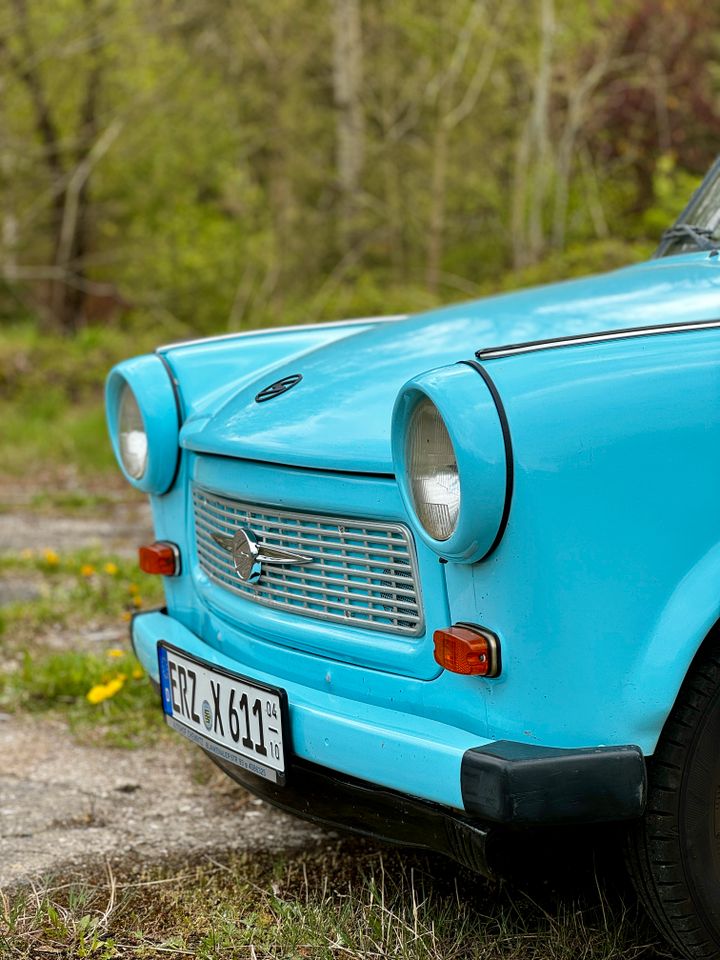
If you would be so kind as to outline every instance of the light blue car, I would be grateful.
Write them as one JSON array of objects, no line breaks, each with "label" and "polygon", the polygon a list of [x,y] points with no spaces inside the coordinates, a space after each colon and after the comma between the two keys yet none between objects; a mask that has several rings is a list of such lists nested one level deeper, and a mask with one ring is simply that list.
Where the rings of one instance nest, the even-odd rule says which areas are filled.
[{"label": "light blue car", "polygon": [[128,482],[150,495],[157,541],[141,548],[141,567],[165,576],[166,608],[135,616],[132,645],[160,692],[166,720],[251,791],[298,815],[387,839],[441,851],[482,872],[492,870],[492,837],[520,826],[627,821],[630,871],[660,930],[688,957],[720,954],[720,258],[714,237],[720,218],[720,167],[716,165],[652,260],[604,275],[466,303],[417,316],[377,318],[237,334],[168,346],[116,366],[107,380],[107,411],[113,447]]}]

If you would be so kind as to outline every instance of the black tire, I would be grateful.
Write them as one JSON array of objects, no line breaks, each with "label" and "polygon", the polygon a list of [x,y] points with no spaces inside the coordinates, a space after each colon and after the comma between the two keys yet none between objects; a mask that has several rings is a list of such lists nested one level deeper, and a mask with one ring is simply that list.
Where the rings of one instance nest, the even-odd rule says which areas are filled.
[{"label": "black tire", "polygon": [[627,861],[632,881],[651,918],[663,936],[684,956],[693,960],[720,958],[720,636],[716,636],[699,655],[684,682],[675,705],[665,725],[654,756],[648,763],[648,802],[645,816],[628,832]]}]

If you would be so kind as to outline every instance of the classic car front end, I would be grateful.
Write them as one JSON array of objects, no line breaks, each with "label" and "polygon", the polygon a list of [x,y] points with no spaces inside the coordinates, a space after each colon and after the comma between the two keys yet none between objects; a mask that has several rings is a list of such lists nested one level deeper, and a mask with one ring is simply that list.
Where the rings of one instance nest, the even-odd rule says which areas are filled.
[{"label": "classic car front end", "polygon": [[[211,754],[228,773],[277,805],[309,817],[404,843],[438,849],[480,870],[492,869],[492,832],[524,825],[628,820],[649,847],[648,792],[658,788],[652,766],[694,671],[712,652],[720,608],[720,510],[717,505],[720,427],[720,260],[715,249],[681,252],[599,277],[464,304],[416,317],[376,319],[241,334],[167,347],[115,367],[108,380],[108,420],[117,458],[129,482],[150,495],[157,542],[144,550],[144,568],[165,574],[166,609],[138,614],[131,625],[134,650],[159,689],[168,722]],[[715,862],[720,856],[711,814],[702,825]],[[645,878],[645,899],[661,902],[660,880]],[[717,864],[703,867],[713,891],[720,877]],[[712,942],[720,923],[703,915]],[[717,770],[706,798],[713,810]]]}]

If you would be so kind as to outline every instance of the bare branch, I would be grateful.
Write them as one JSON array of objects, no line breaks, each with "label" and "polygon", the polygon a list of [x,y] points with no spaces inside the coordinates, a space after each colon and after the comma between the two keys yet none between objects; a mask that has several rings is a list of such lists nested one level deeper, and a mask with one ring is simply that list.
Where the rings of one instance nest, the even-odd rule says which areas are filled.
[{"label": "bare branch", "polygon": [[493,27],[493,38],[483,46],[483,52],[475,72],[460,102],[446,116],[443,121],[451,129],[459,125],[474,109],[485,85],[491,74],[497,53],[504,40],[502,32],[510,17],[514,6],[513,0],[505,0],[501,6]]},{"label": "bare branch", "polygon": [[56,266],[17,266],[5,267],[0,272],[0,278],[9,283],[28,281],[46,281],[59,282],[74,289],[97,296],[113,296],[117,291],[115,284],[98,282],[89,280],[72,271]]},{"label": "bare branch", "polygon": [[465,21],[458,33],[456,45],[446,69],[436,74],[428,83],[425,93],[425,100],[431,100],[437,98],[443,89],[452,89],[464,67],[475,31],[484,11],[486,0],[475,0]]},{"label": "bare branch", "polygon": [[79,163],[70,177],[65,192],[65,200],[56,256],[56,261],[59,266],[69,261],[77,225],[81,194],[93,169],[110,148],[121,132],[123,125],[121,121],[115,120],[106,129],[93,146],[85,158]]}]

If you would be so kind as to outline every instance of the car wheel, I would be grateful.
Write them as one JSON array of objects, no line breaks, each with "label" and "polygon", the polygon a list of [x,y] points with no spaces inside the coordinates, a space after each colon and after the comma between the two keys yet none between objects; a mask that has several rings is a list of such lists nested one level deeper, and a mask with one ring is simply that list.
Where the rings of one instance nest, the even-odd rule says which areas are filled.
[{"label": "car wheel", "polygon": [[710,648],[698,657],[682,686],[679,696],[665,725],[654,756],[648,762],[648,801],[645,816],[629,830],[627,847],[627,861],[635,888],[654,922],[666,939],[689,959],[720,957],[720,639],[718,635]]}]

